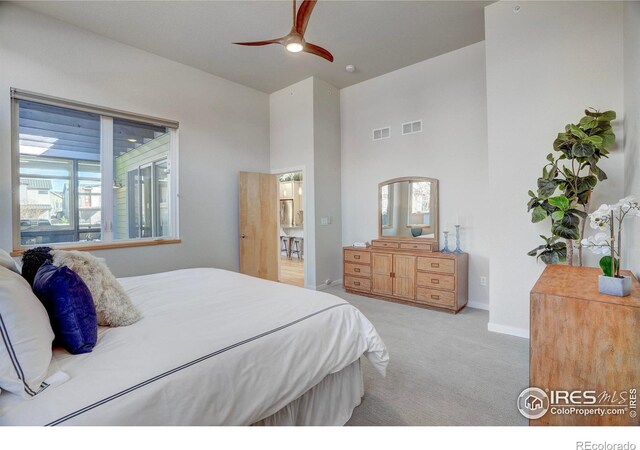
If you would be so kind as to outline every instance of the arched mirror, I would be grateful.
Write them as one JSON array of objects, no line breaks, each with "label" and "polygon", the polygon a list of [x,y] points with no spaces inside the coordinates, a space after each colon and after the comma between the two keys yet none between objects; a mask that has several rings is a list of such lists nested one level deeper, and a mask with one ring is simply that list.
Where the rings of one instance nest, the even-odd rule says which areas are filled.
[{"label": "arched mirror", "polygon": [[407,177],[388,180],[379,184],[379,239],[420,239],[434,242],[438,242],[438,180],[424,177]]}]

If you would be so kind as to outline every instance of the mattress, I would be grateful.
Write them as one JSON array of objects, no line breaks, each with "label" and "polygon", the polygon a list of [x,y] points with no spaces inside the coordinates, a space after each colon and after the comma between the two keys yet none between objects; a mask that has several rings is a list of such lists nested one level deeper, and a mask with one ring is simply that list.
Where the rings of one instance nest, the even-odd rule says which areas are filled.
[{"label": "mattress", "polygon": [[143,314],[143,319],[127,327],[114,328],[100,327],[97,344],[91,354],[74,355],[55,349],[50,372],[62,371],[70,379],[28,400],[6,393],[0,394],[0,425],[250,425],[272,415],[302,395],[330,374],[337,373],[364,355],[383,376],[389,357],[383,342],[373,326],[359,310],[336,296],[264,280],[220,269],[200,268],[118,279]]}]

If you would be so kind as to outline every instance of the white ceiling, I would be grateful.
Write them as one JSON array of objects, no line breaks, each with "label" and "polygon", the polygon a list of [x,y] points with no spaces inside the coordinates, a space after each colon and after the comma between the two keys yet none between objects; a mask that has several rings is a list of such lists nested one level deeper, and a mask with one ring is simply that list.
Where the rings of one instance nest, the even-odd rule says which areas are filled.
[{"label": "white ceiling", "polygon": [[[335,57],[333,64],[312,54],[289,54],[282,46],[248,47],[235,46],[232,42],[270,39],[286,35],[292,26],[291,1],[72,1],[18,2],[22,6],[121,42],[194,67],[270,94],[310,76],[316,76],[340,88],[348,86],[480,41],[484,39],[484,8],[490,1],[353,1],[319,0],[313,12],[305,36],[306,40],[329,50]],[[349,63],[356,67],[355,73],[348,73],[345,68]]]}]

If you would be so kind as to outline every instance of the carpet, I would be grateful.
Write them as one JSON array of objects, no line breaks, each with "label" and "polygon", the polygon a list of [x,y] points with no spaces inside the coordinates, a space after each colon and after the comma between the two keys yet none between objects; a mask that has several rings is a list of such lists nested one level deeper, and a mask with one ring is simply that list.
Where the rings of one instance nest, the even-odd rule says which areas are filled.
[{"label": "carpet", "polygon": [[382,378],[366,360],[362,362],[365,387],[365,395],[360,406],[355,409],[348,425],[369,426],[504,425],[527,425],[528,421],[516,409],[516,400],[521,391],[528,386],[529,370],[529,340],[487,331],[488,311],[466,308],[456,315],[444,312],[414,307],[346,293],[339,287],[332,287],[327,292],[343,298],[358,308],[374,325],[388,348],[390,359],[386,378]]}]

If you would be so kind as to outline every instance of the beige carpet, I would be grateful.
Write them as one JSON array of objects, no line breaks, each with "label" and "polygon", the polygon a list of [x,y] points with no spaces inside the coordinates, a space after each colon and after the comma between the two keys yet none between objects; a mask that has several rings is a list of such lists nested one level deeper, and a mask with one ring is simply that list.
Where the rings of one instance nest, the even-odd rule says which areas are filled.
[{"label": "beige carpet", "polygon": [[456,315],[398,304],[345,293],[341,288],[334,287],[327,291],[345,299],[360,309],[375,326],[388,348],[390,359],[386,378],[382,378],[366,360],[362,362],[365,384],[365,395],[361,405],[356,408],[348,425],[373,425],[377,426],[396,425],[528,425],[515,407],[518,394],[528,385],[528,340],[487,331],[488,311],[466,308]]}]

